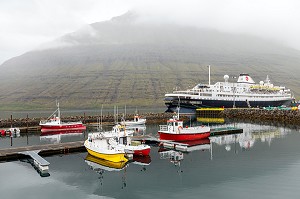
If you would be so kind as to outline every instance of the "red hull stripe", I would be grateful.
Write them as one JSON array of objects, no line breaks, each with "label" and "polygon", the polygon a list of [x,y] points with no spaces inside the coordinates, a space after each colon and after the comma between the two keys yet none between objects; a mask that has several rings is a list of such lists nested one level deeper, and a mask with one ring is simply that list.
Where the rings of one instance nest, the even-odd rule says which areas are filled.
[{"label": "red hull stripe", "polygon": [[208,138],[210,136],[210,132],[203,133],[187,134],[174,134],[158,132],[159,135],[161,140],[165,140],[180,141],[194,140]]},{"label": "red hull stripe", "polygon": [[67,125],[65,126],[42,126],[41,129],[42,132],[51,131],[60,131],[75,130],[85,130],[86,128],[86,126],[80,125]]}]

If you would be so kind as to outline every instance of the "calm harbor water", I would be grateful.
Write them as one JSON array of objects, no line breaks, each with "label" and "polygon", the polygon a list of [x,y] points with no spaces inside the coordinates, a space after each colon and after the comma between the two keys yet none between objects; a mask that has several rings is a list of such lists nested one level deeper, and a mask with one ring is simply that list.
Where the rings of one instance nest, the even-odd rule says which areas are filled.
[{"label": "calm harbor water", "polygon": [[[16,161],[4,163],[0,163],[0,184],[1,198],[13,199],[26,198],[106,198],[206,198],[273,198],[300,198],[300,147],[299,143],[300,137],[299,130],[273,126],[244,123],[226,123],[217,126],[234,126],[245,129],[243,134],[218,136],[211,138],[209,143],[199,146],[193,151],[188,153],[172,150],[162,149],[157,146],[152,146],[150,157],[136,159],[123,167],[113,168],[107,166],[103,161],[94,161],[88,157],[86,153],[77,153],[65,155],[58,155],[44,158],[50,163],[49,177],[41,177],[27,161]],[[15,138],[0,138],[0,144],[1,148],[19,146],[57,142],[65,142],[86,139],[87,133],[77,134],[66,136],[49,135],[45,139],[38,132]],[[157,135],[158,125],[148,125],[145,131],[137,132],[143,134]]]}]

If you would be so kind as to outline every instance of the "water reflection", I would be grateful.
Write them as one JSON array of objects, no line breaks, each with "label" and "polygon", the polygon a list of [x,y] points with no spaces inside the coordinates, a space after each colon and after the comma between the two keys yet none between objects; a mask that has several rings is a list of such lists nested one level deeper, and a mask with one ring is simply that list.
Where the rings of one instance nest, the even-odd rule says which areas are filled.
[{"label": "water reflection", "polygon": [[203,123],[208,124],[206,123],[211,124],[221,124],[225,123],[225,118],[217,118],[201,117],[197,117],[197,122]]},{"label": "water reflection", "polygon": [[[243,129],[243,133],[239,134],[234,134],[218,136],[214,136],[210,137],[210,141],[219,145],[225,145],[225,149],[228,151],[232,150],[230,144],[234,144],[238,143],[240,147],[240,148],[248,150],[253,147],[254,147],[256,141],[267,142],[269,146],[270,146],[273,139],[278,138],[282,138],[286,136],[291,130],[292,129],[288,129],[281,127],[277,127],[266,125],[259,125],[247,123],[238,123],[234,124],[236,128],[241,128]],[[222,127],[227,127],[231,125],[229,124],[225,125],[222,125]]]},{"label": "water reflection", "polygon": [[113,162],[95,157],[89,154],[86,155],[85,161],[90,168],[92,170],[99,174],[100,185],[103,186],[104,182],[104,173],[107,172],[123,172],[122,175],[122,184],[121,188],[123,189],[127,186],[126,179],[126,168],[131,164],[140,165],[141,167],[140,171],[146,171],[146,167],[150,165],[151,161],[151,157],[149,156],[133,156],[133,159],[128,162]]},{"label": "water reflection", "polygon": [[134,130],[134,135],[145,135],[146,131],[146,125],[136,125],[134,126],[126,126],[126,129],[130,130]]},{"label": "water reflection", "polygon": [[68,131],[60,131],[42,132],[40,135],[40,139],[41,143],[54,144],[62,143],[63,140],[74,140],[79,139],[79,141],[81,137],[84,137],[84,131],[82,130],[72,130]]}]

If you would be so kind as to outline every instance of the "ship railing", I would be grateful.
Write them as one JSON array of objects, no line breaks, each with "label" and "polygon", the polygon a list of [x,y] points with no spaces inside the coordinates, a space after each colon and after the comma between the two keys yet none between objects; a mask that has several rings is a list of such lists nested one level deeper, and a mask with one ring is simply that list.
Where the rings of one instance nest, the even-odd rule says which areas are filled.
[{"label": "ship railing", "polygon": [[160,131],[167,131],[168,130],[167,125],[159,125],[160,129]]}]

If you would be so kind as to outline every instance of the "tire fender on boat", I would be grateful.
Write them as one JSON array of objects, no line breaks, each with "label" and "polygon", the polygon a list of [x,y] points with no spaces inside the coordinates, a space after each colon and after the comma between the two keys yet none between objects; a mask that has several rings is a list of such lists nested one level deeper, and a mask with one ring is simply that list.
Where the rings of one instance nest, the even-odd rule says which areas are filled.
[{"label": "tire fender on boat", "polygon": [[179,125],[178,130],[182,130],[183,128],[184,127],[180,126]]}]

